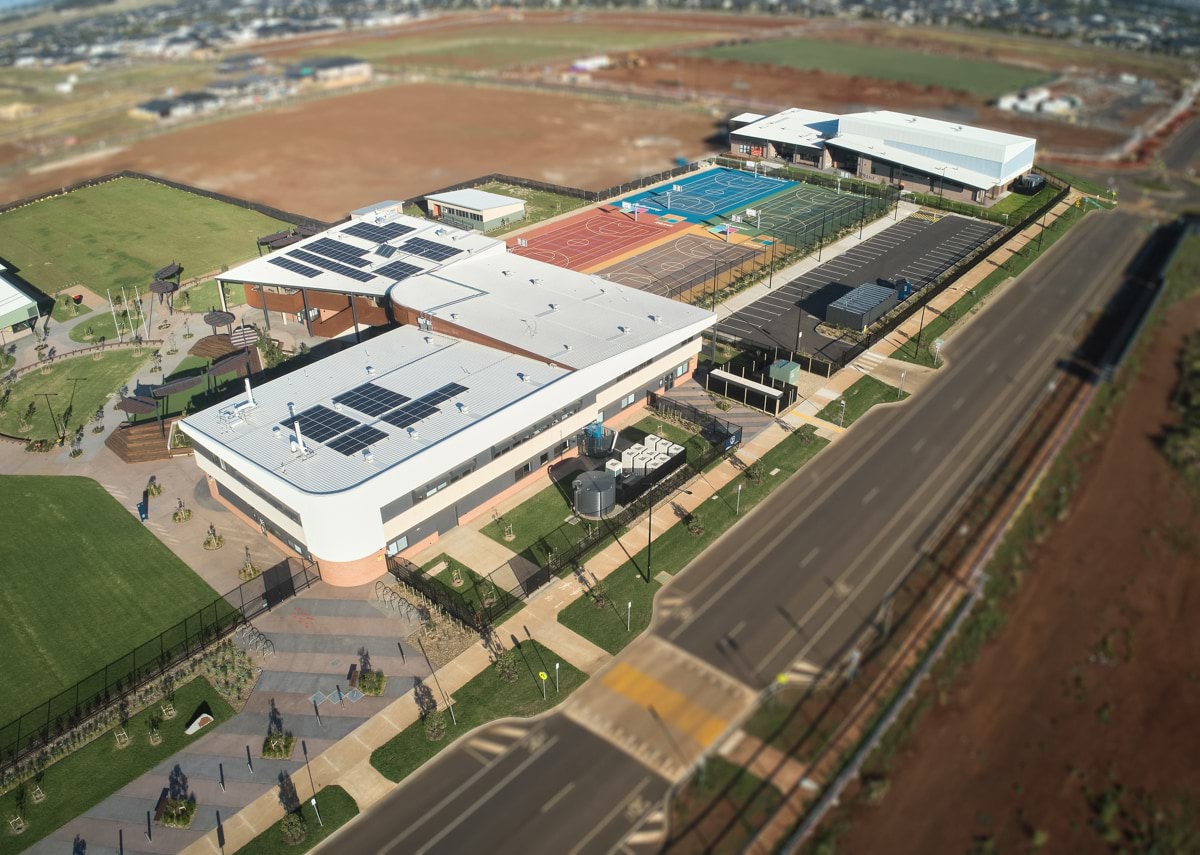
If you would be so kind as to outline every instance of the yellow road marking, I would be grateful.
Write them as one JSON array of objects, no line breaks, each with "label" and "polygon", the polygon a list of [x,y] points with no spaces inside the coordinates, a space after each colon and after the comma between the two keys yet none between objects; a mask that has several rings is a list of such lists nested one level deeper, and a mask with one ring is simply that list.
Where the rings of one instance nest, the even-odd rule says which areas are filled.
[{"label": "yellow road marking", "polygon": [[625,663],[617,663],[603,678],[602,682],[606,687],[642,707],[653,707],[663,721],[689,737],[703,747],[713,744],[727,728],[729,722],[712,714],[662,682]]}]

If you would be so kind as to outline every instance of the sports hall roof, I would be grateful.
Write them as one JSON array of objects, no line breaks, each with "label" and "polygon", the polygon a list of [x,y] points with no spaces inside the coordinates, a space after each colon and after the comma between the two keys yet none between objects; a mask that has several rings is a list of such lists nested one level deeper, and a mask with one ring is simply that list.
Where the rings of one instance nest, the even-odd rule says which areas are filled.
[{"label": "sports hall roof", "polygon": [[907,151],[903,149],[888,145],[876,138],[851,135],[840,135],[829,140],[828,144],[855,152],[868,157],[876,158],[905,166],[920,172],[936,176],[941,176],[945,167],[944,177],[949,181],[973,188],[987,190],[999,183],[995,177],[959,166],[949,165],[943,160]]},{"label": "sports hall roof", "polygon": [[935,135],[956,145],[964,142],[997,146],[1021,146],[1036,142],[1034,139],[1004,132],[925,117],[884,110],[878,110],[847,114],[839,118],[839,133],[862,134],[859,126],[895,131],[914,132]]}]

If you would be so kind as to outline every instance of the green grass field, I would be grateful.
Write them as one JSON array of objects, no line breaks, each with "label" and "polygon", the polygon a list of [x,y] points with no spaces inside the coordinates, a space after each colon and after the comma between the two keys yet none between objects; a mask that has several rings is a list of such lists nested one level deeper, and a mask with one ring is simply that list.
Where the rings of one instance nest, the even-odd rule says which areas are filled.
[{"label": "green grass field", "polygon": [[[489,614],[482,601],[490,594],[489,583],[478,573],[447,554],[442,553],[424,565],[422,569],[427,573],[432,573],[434,567],[442,563],[446,565],[442,570],[431,576],[433,580],[464,600],[473,611]],[[496,601],[492,606],[492,612],[489,617],[491,623],[498,626],[524,608],[525,601],[515,597],[502,590],[495,590]],[[454,586],[452,572],[457,569],[463,582],[462,586]]]},{"label": "green grass field", "polygon": [[[909,393],[900,393],[897,388],[882,382],[871,376],[864,376],[847,389],[842,398],[846,403],[843,426],[849,426],[877,404],[894,402],[909,397]],[[839,399],[831,402],[817,414],[817,418],[836,424],[842,419],[841,408]]]},{"label": "green grass field", "polygon": [[[103,732],[95,740],[46,768],[40,784],[47,798],[39,804],[33,804],[26,789],[23,812],[28,828],[17,838],[6,832],[0,835],[0,855],[23,851],[67,822],[88,810],[194,741],[208,735],[233,715],[233,710],[201,676],[177,688],[172,699],[177,715],[159,725],[162,742],[156,746],[149,743],[151,716],[162,717],[157,703],[126,722],[125,730],[130,740],[126,747],[118,749],[113,731]],[[192,736],[183,733],[201,703],[207,703],[216,721]],[[19,787],[0,797],[0,808],[6,820],[17,815],[17,801],[25,787]],[[163,771],[161,784],[167,786],[169,772]]]},{"label": "green grass field", "polygon": [[358,806],[352,797],[340,786],[330,784],[317,792],[317,808],[320,812],[321,822],[317,820],[313,807],[306,800],[301,804],[299,812],[304,821],[307,835],[300,844],[290,845],[283,838],[281,832],[282,818],[237,851],[243,855],[300,855],[311,850],[359,813]]},{"label": "green grass field", "polygon": [[[85,424],[98,408],[106,405],[109,394],[118,391],[149,357],[150,350],[114,349],[90,356],[83,356],[56,362],[48,368],[49,374],[42,374],[40,370],[28,371],[14,384],[0,416],[0,432],[19,438],[48,439],[57,436],[53,421],[57,420],[60,430],[66,417],[68,439],[78,425]],[[31,401],[36,407],[31,430],[22,432],[19,427]],[[124,415],[106,410],[105,421],[110,427]],[[43,393],[51,396],[48,402]]]},{"label": "green grass field", "polygon": [[514,539],[506,542],[502,525],[499,521],[488,522],[482,529],[482,533],[514,552],[541,566],[547,558],[547,547],[565,549],[583,537],[585,533],[582,523],[575,525],[564,525],[573,512],[570,501],[571,485],[578,475],[578,471],[572,471],[551,484],[520,505],[504,514],[503,521],[512,525]]},{"label": "green grass field", "polygon": [[214,271],[255,256],[255,237],[282,229],[285,224],[255,212],[140,179],[124,178],[54,197],[0,215],[0,230],[4,235],[4,255],[30,284],[51,295],[80,282],[104,297],[107,290],[148,284],[156,270],[176,260],[184,266],[184,279]]},{"label": "green grass field", "polygon": [[[5,538],[5,583],[0,590],[0,648],[6,652],[0,661],[0,724],[31,709],[122,656],[212,602],[217,594],[94,480],[77,477],[41,477],[0,475],[0,518],[20,522],[21,536]],[[164,514],[169,499],[156,503]],[[180,486],[165,484],[168,491]],[[129,496],[130,504],[141,497]]]},{"label": "green grass field", "polygon": [[585,206],[589,204],[586,200],[545,191],[535,190],[499,182],[489,182],[476,188],[483,191],[519,198],[525,200],[525,219],[504,228],[492,230],[489,234],[496,235],[507,233]]},{"label": "green grass field", "polygon": [[708,48],[695,52],[707,58],[738,61],[886,80],[891,80],[963,90],[984,98],[991,98],[1045,81],[1050,76],[1043,72],[987,61],[960,59],[905,50],[838,42],[827,42],[805,39],[785,39]]},{"label": "green grass field", "polygon": [[[533,640],[525,640],[515,651],[519,676],[515,682],[507,683],[501,680],[496,669],[490,666],[452,694],[457,726],[446,713],[447,731],[440,741],[430,742],[425,736],[423,723],[417,720],[371,754],[371,765],[391,781],[401,781],[462,734],[496,719],[508,717],[528,717],[548,710],[564,700],[586,680],[587,676],[550,649]],[[546,701],[542,696],[542,684],[536,675],[541,670],[549,675]],[[561,662],[559,692],[554,687],[554,665]],[[445,712],[443,700],[432,685],[439,709]]]},{"label": "green grass field", "polygon": [[[174,310],[201,314],[216,309],[221,309],[221,303],[217,288],[219,283],[214,279],[210,279],[187,288],[175,295]],[[246,301],[244,288],[239,285],[226,286],[226,306],[231,307],[243,305]]]}]

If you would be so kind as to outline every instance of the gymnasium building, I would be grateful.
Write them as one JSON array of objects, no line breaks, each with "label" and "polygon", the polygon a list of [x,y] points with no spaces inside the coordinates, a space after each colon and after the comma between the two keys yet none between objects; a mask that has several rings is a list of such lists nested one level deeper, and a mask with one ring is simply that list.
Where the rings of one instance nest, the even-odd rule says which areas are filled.
[{"label": "gymnasium building", "polygon": [[793,108],[771,116],[745,113],[731,119],[730,146],[735,154],[842,172],[868,180],[903,185],[904,190],[935,193],[958,200],[986,204],[1009,190],[1015,181],[1032,170],[1037,140],[978,127],[888,111],[873,111],[840,115]]},{"label": "gymnasium building", "polygon": [[335,585],[361,585],[385,572],[385,555],[412,554],[546,472],[551,463],[577,454],[578,436],[587,425],[628,415],[645,404],[647,393],[669,388],[693,369],[702,331],[716,322],[713,312],[509,253],[502,241],[401,214],[399,203],[386,203],[353,213],[349,220],[222,275],[263,299],[294,299],[306,310],[326,304],[389,328],[327,358],[260,386],[249,382],[245,393],[185,418],[179,426],[192,440],[197,462],[216,498],[280,546],[320,562],[323,580]]}]

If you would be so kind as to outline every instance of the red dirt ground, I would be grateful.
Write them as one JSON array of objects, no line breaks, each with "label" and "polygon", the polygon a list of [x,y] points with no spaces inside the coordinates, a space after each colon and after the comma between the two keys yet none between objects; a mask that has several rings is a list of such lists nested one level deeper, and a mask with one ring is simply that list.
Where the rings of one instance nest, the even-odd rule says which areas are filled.
[{"label": "red dirt ground", "polygon": [[623,253],[651,240],[662,237],[687,226],[687,222],[667,226],[652,216],[643,216],[636,223],[631,215],[606,207],[581,214],[523,234],[519,238],[527,242],[526,246],[518,246],[516,237],[508,241],[511,252],[569,269],[578,270],[594,266],[613,256]]},{"label": "red dirt ground", "polygon": [[141,141],[106,156],[0,181],[0,200],[19,199],[114,170],[135,169],[320,218],[336,218],[357,207],[386,198],[402,199],[484,174],[496,172],[585,188],[600,188],[672,167],[674,157],[693,159],[711,150],[706,140],[716,131],[713,120],[699,113],[556,95],[480,87],[412,84],[341,96],[187,129]]},{"label": "red dirt ground", "polygon": [[1158,453],[1153,440],[1172,419],[1169,403],[1178,375],[1176,362],[1184,336],[1200,327],[1200,297],[1174,307],[1146,350],[1137,379],[1116,411],[1110,431],[1087,462],[1068,517],[1035,551],[1023,589],[1010,604],[1008,624],[949,694],[919,721],[912,741],[894,762],[890,788],[879,807],[857,806],[849,816],[851,828],[837,840],[837,853],[874,853],[898,851],[926,853],[966,853],[977,836],[993,836],[997,853],[1026,852],[1035,829],[1049,834],[1046,852],[1111,852],[1095,828],[1084,788],[1095,794],[1120,785],[1130,794],[1147,791],[1161,807],[1172,808],[1178,796],[1200,797],[1200,731],[1194,724],[1200,705],[1200,647],[1194,621],[1200,602],[1200,503]]}]

